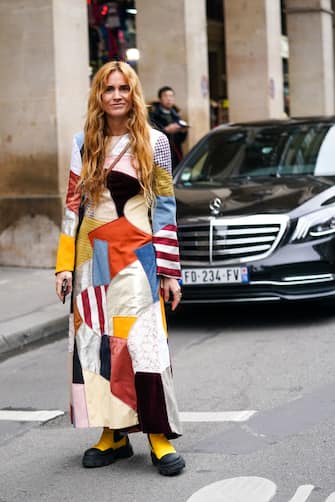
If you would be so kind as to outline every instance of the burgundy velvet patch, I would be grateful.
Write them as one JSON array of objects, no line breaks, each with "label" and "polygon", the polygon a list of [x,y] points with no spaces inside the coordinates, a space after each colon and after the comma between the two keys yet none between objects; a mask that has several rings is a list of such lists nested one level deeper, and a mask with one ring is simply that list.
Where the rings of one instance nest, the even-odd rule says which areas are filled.
[{"label": "burgundy velvet patch", "polygon": [[169,423],[166,407],[162,380],[160,373],[153,373],[137,372],[135,375],[135,384],[137,395],[137,406],[140,426],[143,432],[148,433],[163,433],[168,434],[172,432]]},{"label": "burgundy velvet patch", "polygon": [[140,191],[141,187],[137,179],[124,173],[112,170],[107,177],[107,186],[115,203],[118,215],[120,217],[124,215],[124,206],[128,199],[132,197],[137,195]]}]

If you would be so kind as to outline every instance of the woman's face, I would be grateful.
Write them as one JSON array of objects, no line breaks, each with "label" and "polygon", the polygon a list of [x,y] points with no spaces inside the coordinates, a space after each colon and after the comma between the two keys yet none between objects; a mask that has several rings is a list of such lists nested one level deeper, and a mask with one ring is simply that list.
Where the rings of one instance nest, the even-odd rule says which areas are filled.
[{"label": "woman's face", "polygon": [[130,87],[123,74],[118,71],[114,71],[108,76],[106,89],[102,96],[102,107],[104,112],[111,118],[127,118],[133,104]]}]

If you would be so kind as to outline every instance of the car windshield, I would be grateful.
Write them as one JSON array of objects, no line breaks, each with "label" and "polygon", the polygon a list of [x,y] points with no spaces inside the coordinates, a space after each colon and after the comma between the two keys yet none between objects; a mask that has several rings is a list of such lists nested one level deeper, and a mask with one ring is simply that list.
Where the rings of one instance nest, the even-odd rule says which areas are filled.
[{"label": "car windshield", "polygon": [[229,127],[214,132],[203,140],[198,145],[185,160],[176,177],[176,184],[184,186],[219,186],[228,179],[274,176],[276,177],[300,175],[335,176],[335,126],[323,123],[312,124],[299,124],[279,125],[264,127]]}]

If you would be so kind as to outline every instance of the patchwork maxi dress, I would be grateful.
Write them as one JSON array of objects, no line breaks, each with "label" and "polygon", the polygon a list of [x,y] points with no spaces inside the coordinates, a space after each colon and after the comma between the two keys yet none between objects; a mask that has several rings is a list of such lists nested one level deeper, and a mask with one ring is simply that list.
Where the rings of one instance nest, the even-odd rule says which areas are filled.
[{"label": "patchwork maxi dress", "polygon": [[[128,150],[107,176],[106,187],[98,204],[87,206],[77,235],[80,195],[76,190],[82,166],[80,150],[83,144],[83,133],[74,136],[67,198],[58,249],[56,272],[67,270],[74,271],[73,312],[70,316],[69,343],[72,376],[71,393],[71,419],[75,427],[107,427],[126,431],[139,430],[148,433],[165,433],[169,439],[179,436],[181,431],[172,378],[163,300],[160,295],[160,276],[180,278],[179,254],[176,230],[175,203],[171,172],[171,157],[168,139],[161,132],[151,129],[150,133],[154,165],[154,192],[156,196],[150,215]],[[129,142],[128,135],[111,138],[106,147],[106,169]]]},{"label": "patchwork maxi dress", "polygon": [[[179,254],[176,230],[175,201],[172,184],[170,147],[166,136],[152,128],[150,132],[154,164],[154,191],[156,198],[150,215],[128,150],[107,176],[106,187],[98,204],[87,206],[78,232],[78,214],[81,196],[76,189],[82,166],[80,150],[83,144],[83,133],[74,136],[68,189],[57,257],[56,272],[67,270],[74,271],[73,302],[70,318],[69,343],[72,376],[71,391],[71,420],[75,427],[108,427],[125,431],[140,430],[147,433],[165,433],[168,438],[180,436],[181,431],[172,378],[163,300],[159,290],[160,276],[180,278]],[[106,147],[106,169],[129,142],[128,135],[111,138]]]}]

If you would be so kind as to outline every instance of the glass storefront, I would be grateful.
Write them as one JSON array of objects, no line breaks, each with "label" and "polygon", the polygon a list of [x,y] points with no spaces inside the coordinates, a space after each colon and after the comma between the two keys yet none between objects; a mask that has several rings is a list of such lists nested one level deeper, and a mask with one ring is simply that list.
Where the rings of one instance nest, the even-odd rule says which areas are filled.
[{"label": "glass storefront", "polygon": [[106,1],[100,0],[87,0],[89,31],[89,47],[90,65],[92,69],[92,75],[106,62],[117,59],[126,61],[136,68],[136,66],[139,56],[136,46],[136,15],[135,0],[129,0]]}]

